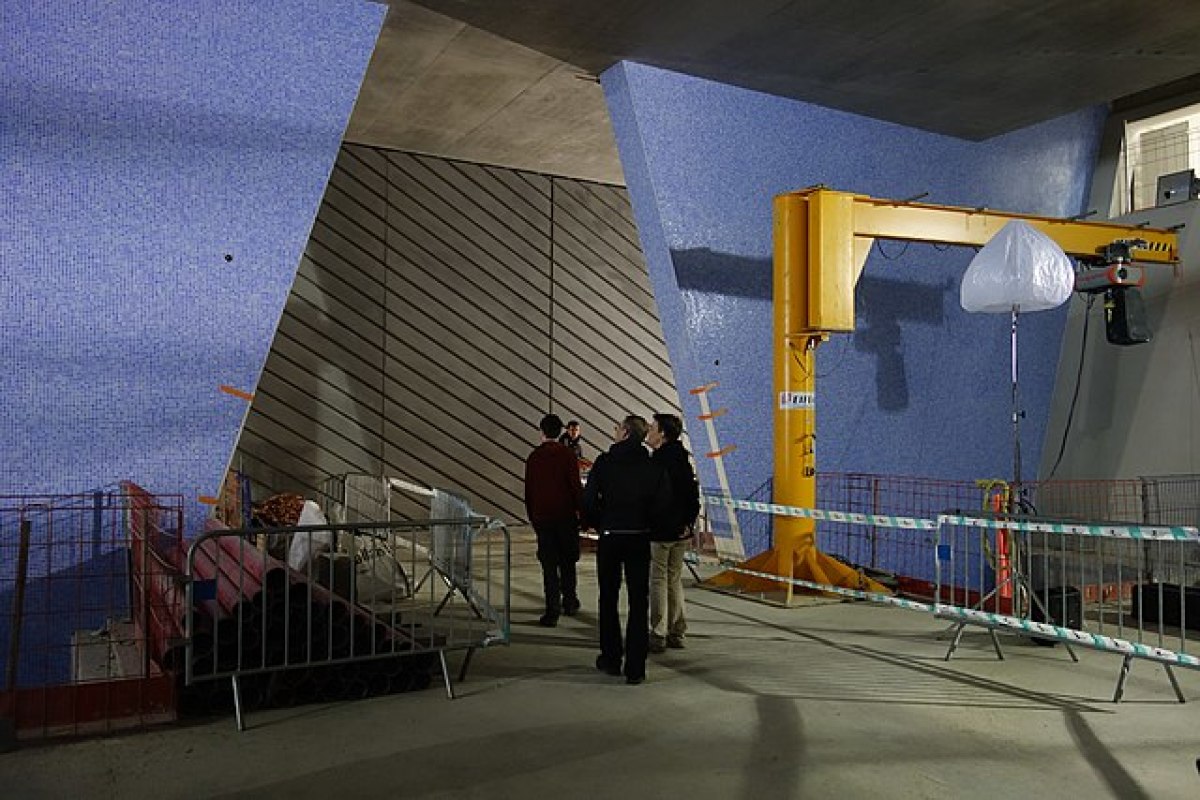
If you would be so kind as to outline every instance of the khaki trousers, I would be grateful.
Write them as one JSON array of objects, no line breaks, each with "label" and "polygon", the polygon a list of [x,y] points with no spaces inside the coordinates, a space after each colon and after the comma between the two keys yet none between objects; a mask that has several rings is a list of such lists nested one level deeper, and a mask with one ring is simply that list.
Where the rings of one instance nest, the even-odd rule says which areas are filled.
[{"label": "khaki trousers", "polygon": [[690,540],[672,542],[651,542],[650,608],[651,638],[661,642],[669,637],[682,639],[687,629],[685,617],[682,578],[683,558]]}]

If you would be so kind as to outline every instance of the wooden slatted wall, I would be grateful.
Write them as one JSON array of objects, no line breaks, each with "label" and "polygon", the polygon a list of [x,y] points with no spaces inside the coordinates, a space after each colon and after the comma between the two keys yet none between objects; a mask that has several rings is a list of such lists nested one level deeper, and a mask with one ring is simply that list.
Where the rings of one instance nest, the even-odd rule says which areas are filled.
[{"label": "wooden slatted wall", "polygon": [[240,440],[233,465],[252,477],[256,496],[287,490],[315,496],[325,476],[353,472],[388,475],[465,493],[480,512],[522,521],[522,462],[537,440],[536,422],[548,410],[582,421],[588,457],[607,446],[613,422],[626,414],[679,409],[670,366],[625,190],[615,187],[348,144],[342,148]]}]

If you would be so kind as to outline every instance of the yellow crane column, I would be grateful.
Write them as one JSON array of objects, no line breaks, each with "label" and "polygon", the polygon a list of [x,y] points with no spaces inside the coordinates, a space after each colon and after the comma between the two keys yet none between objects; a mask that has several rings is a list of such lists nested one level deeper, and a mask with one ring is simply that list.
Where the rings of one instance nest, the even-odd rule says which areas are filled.
[{"label": "yellow crane column", "polygon": [[[829,337],[829,331],[853,331],[853,292],[871,242],[856,240],[853,234],[854,195],[839,193],[790,193],[774,198],[774,418],[775,433],[773,503],[804,508],[816,508],[816,348]],[[745,569],[842,587],[887,593],[889,589],[817,550],[815,521],[797,516],[775,516],[772,548],[744,563]],[[722,573],[709,581],[712,586],[760,593],[785,602],[792,601],[793,584],[734,573]],[[822,231],[821,236],[809,236],[810,229]]]}]

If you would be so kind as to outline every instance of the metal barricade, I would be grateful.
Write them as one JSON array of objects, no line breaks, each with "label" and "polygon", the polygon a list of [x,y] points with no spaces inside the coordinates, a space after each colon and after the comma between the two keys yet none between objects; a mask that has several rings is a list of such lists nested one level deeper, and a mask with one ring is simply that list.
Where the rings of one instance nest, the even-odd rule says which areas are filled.
[{"label": "metal barricade", "polygon": [[[403,504],[423,510],[420,505],[425,502],[431,521],[431,545],[428,551],[428,565],[413,591],[418,591],[434,575],[447,587],[447,596],[456,593],[474,608],[471,592],[471,548],[462,546],[469,538],[470,521],[475,515],[467,498],[443,489],[425,487],[399,478],[358,473],[348,473],[329,477],[323,484],[323,496],[330,521],[337,523],[380,522],[396,519],[411,520],[409,516],[394,517],[393,498],[402,498]],[[373,550],[395,550],[398,544],[394,534],[388,536],[377,536],[371,546]],[[397,576],[406,587],[411,579],[409,575]]]},{"label": "metal barricade", "polygon": [[745,512],[808,518],[818,522],[818,543],[823,529],[833,525],[850,537],[882,528],[912,540],[904,556],[928,559],[932,603],[922,602],[924,580],[899,579],[896,595],[833,586],[751,570],[733,562],[722,564],[731,572],[788,583],[804,589],[934,614],[954,622],[953,639],[944,658],[951,659],[967,624],[987,628],[998,658],[1005,658],[995,632],[1006,631],[1029,637],[1040,644],[1064,643],[1072,660],[1079,660],[1070,645],[1081,645],[1123,656],[1113,702],[1120,702],[1133,661],[1143,659],[1162,664],[1179,701],[1185,701],[1172,667],[1200,668],[1196,653],[1200,627],[1200,532],[1196,527],[1082,523],[985,513],[937,515],[936,519],[805,508],[706,496],[705,502]]},{"label": "metal barricade", "polygon": [[180,541],[183,516],[182,498],[153,496],[131,484],[119,484],[83,494],[0,497],[0,750],[7,741],[103,733],[175,720],[176,702],[173,679],[162,667],[163,656],[182,638],[182,619],[175,621],[153,586],[172,586],[164,563],[155,557],[156,548]]},{"label": "metal barricade", "polygon": [[998,657],[1004,657],[995,632],[1004,631],[1030,637],[1039,644],[1064,643],[1071,659],[1078,660],[1070,645],[1079,644],[1123,656],[1113,700],[1120,701],[1133,660],[1146,659],[1163,665],[1180,702],[1185,701],[1171,667],[1200,668],[1200,658],[1194,656],[1200,636],[1200,531],[1193,527],[1132,525],[1123,523],[1086,523],[1013,515],[978,514],[968,516],[947,514],[938,517],[936,558],[937,574],[936,615],[955,621],[954,636],[945,657],[952,658],[967,624],[987,628]]},{"label": "metal barricade", "polygon": [[[357,698],[427,686],[435,663],[439,666],[449,698],[455,697],[445,657],[450,650],[466,650],[460,682],[476,649],[510,642],[510,543],[507,529],[498,521],[473,515],[423,521],[345,522],[316,526],[233,531],[212,530],[192,541],[181,559],[187,582],[185,685],[194,690],[192,701],[212,706],[233,703],[239,730],[243,730],[245,707],[323,699]],[[274,542],[285,541],[287,563],[255,548],[255,543],[264,532]],[[424,580],[413,586],[411,575],[436,574],[441,580]]]},{"label": "metal barricade", "polygon": [[[947,480],[906,476],[832,472],[817,474],[817,493],[821,508],[885,518],[918,518],[931,520],[946,509],[976,509],[986,497],[992,481]],[[908,593],[932,599],[934,580],[931,552],[933,538],[917,529],[875,525],[849,524],[825,518],[817,528],[817,541],[821,550],[846,563],[867,569],[904,589]],[[750,512],[755,505],[770,504],[772,485],[768,480],[748,496],[739,500],[748,504],[737,511],[749,554],[755,554],[772,546],[773,515]],[[706,492],[705,505],[720,506],[725,498]]]}]

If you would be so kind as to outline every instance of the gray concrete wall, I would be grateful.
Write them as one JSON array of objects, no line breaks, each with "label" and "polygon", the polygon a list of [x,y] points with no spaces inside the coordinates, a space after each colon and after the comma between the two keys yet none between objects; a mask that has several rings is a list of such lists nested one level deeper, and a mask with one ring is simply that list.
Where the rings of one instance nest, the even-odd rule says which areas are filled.
[{"label": "gray concrete wall", "polygon": [[[1143,294],[1153,339],[1149,344],[1121,347],[1106,342],[1102,298],[1097,299],[1089,314],[1086,349],[1082,346],[1087,303],[1082,295],[1073,296],[1061,354],[1039,476],[1049,478],[1062,443],[1078,375],[1078,396],[1060,465],[1053,472],[1053,478],[1129,478],[1138,476],[1200,473],[1200,271],[1200,200],[1117,217],[1120,222],[1165,227],[1180,225],[1181,261],[1179,268],[1147,267],[1148,279]],[[1107,208],[1107,200],[1094,194],[1092,207]],[[1078,369],[1083,351],[1083,370]],[[1098,186],[1105,176],[1099,173]]]},{"label": "gray concrete wall", "polygon": [[340,152],[232,463],[252,478],[257,496],[285,490],[316,496],[324,476],[352,472],[387,475],[467,494],[478,511],[515,521],[523,518],[523,464],[537,440],[536,422],[549,410],[582,421],[587,457],[608,446],[613,421],[626,415],[679,408],[658,316],[624,188],[357,145],[345,145]]}]

